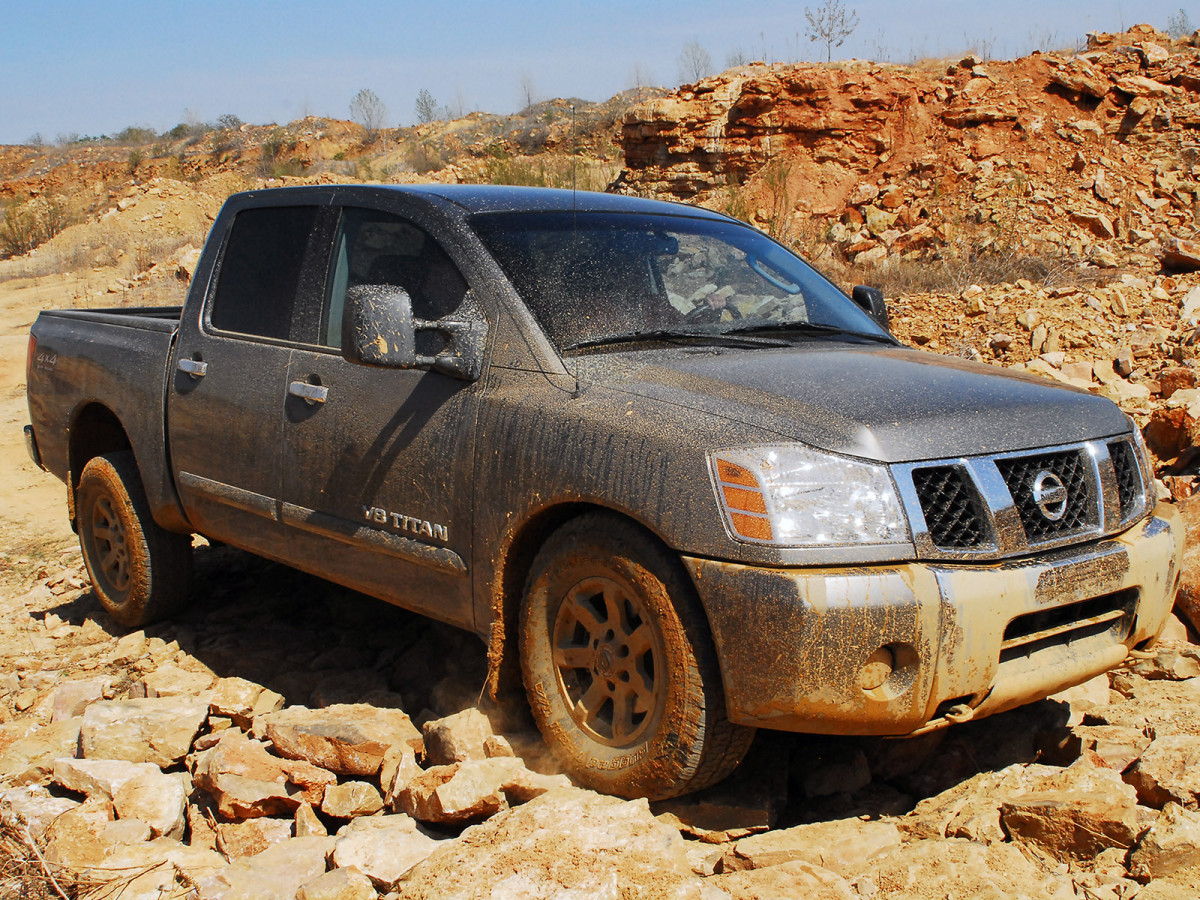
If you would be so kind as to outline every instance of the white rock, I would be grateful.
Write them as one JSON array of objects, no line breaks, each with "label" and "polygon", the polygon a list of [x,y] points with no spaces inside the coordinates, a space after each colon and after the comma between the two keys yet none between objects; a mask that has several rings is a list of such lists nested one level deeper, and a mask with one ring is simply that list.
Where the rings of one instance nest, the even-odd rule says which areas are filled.
[{"label": "white rock", "polygon": [[162,774],[158,766],[151,763],[133,763],[122,760],[104,759],[85,759],[63,758],[54,761],[53,782],[67,789],[93,797],[101,797],[111,800],[118,789],[127,782],[140,776]]},{"label": "white rock", "polygon": [[296,837],[273,845],[257,855],[233,862],[220,872],[199,881],[197,889],[199,900],[293,900],[299,888],[325,872],[327,867],[325,858],[334,843],[330,837]]},{"label": "white rock", "polygon": [[83,758],[122,759],[132,762],[151,762],[161,766],[169,766],[183,759],[208,715],[208,704],[205,700],[183,697],[116,701],[102,701],[91,704],[84,713],[80,740]]},{"label": "white rock", "polygon": [[331,864],[338,868],[352,867],[363,873],[380,889],[387,890],[406,873],[436,850],[441,842],[422,830],[414,819],[404,814],[389,815],[356,819],[339,831],[330,858]]},{"label": "white rock", "polygon": [[186,829],[187,790],[182,775],[156,772],[138,775],[126,781],[117,788],[113,795],[114,808],[119,819],[138,819],[149,825],[154,837],[165,837],[182,840]]}]

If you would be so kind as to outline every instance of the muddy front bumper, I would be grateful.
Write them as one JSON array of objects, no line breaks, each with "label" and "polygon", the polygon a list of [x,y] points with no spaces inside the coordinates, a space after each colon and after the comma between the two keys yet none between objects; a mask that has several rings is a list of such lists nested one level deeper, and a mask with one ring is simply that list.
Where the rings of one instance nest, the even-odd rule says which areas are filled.
[{"label": "muddy front bumper", "polygon": [[995,564],[917,563],[849,568],[766,568],[684,557],[706,610],[720,660],[730,719],[737,723],[781,730],[846,734],[906,735],[1002,711],[1052,694],[1121,664],[1130,651],[1157,636],[1172,608],[1183,545],[1183,528],[1174,507],[1164,505],[1150,518],[1121,535],[1078,547]]}]

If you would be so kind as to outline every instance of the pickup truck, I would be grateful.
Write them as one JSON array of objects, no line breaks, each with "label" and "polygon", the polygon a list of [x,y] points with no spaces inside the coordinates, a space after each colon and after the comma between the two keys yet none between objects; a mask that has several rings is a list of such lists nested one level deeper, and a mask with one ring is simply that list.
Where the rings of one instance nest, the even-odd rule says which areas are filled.
[{"label": "pickup truck", "polygon": [[185,604],[192,534],[228,543],[474,632],[487,643],[492,692],[523,685],[536,725],[578,782],[624,796],[668,797],[710,786],[737,767],[757,728],[836,734],[910,736],[1043,698],[1145,653],[1166,622],[1176,588],[1184,535],[1173,507],[1159,504],[1139,429],[1109,400],[1033,377],[906,348],[890,335],[882,293],[862,286],[848,296],[785,248],[746,224],[705,209],[622,196],[520,188],[430,185],[289,187],[232,195],[212,227],[182,308],[43,311],[32,328],[28,354],[29,448],[34,460],[66,483],[68,508],[96,594],[117,622],[137,627]]}]

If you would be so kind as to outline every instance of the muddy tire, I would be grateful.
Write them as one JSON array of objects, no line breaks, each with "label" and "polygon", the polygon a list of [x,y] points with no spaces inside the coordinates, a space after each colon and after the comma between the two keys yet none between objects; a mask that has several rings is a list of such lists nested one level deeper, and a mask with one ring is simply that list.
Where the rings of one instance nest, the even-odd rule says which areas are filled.
[{"label": "muddy tire", "polygon": [[636,526],[607,514],[589,514],[568,523],[550,537],[533,562],[521,615],[521,661],[523,678],[532,713],[548,744],[577,781],[596,790],[621,796],[660,799],[702,789],[722,779],[739,764],[752,740],[755,730],[731,724],[726,718],[719,671],[700,603],[679,561]]},{"label": "muddy tire", "polygon": [[185,602],[191,562],[191,537],[163,530],[152,518],[132,452],[125,451],[92,458],[83,468],[76,493],[76,511],[81,550],[91,581],[104,609],[119,623],[132,628],[141,626],[174,613]]}]

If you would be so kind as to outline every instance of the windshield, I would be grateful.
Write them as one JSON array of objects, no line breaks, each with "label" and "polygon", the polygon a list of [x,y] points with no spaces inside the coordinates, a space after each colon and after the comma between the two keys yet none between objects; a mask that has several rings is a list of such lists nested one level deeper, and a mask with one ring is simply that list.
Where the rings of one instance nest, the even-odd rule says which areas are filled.
[{"label": "windshield", "polygon": [[816,325],[842,331],[886,338],[886,332],[833,285],[796,256],[760,232],[733,222],[668,215],[557,212],[485,213],[474,218],[473,225],[545,331],[560,350],[617,339],[664,333],[710,333]]}]

